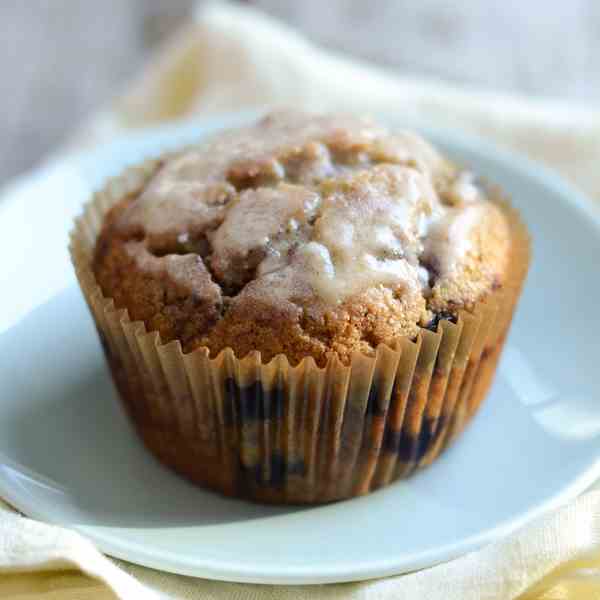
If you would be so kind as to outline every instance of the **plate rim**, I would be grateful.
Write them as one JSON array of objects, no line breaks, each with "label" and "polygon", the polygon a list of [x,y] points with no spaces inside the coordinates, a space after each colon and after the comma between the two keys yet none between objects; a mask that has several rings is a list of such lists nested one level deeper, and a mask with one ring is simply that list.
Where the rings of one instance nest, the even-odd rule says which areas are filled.
[{"label": "plate rim", "polygon": [[[592,465],[554,496],[513,519],[507,519],[495,526],[451,544],[415,555],[405,555],[403,561],[388,559],[362,563],[360,567],[335,564],[326,568],[321,567],[316,577],[313,567],[287,567],[275,572],[273,568],[265,569],[257,565],[246,565],[240,562],[234,567],[228,562],[204,558],[200,561],[188,561],[184,563],[179,559],[144,547],[138,555],[131,551],[131,543],[117,543],[108,536],[102,534],[102,526],[71,525],[67,530],[74,530],[96,545],[100,551],[112,557],[141,566],[177,574],[218,581],[263,584],[317,585],[321,584],[357,582],[401,575],[442,564],[465,555],[516,531],[536,519],[560,507],[590,487],[600,476],[600,455]],[[4,484],[4,479],[0,474],[0,493],[3,499],[27,517],[62,527],[59,523],[8,489]],[[121,527],[109,527],[111,531]],[[134,543],[134,547],[142,546]]]},{"label": "plate rim", "polygon": [[[258,564],[234,564],[232,560],[207,558],[182,560],[180,556],[172,556],[164,550],[160,551],[110,535],[112,531],[126,528],[74,524],[70,527],[82,534],[96,544],[100,550],[114,557],[148,567],[180,574],[217,580],[250,583],[285,584],[315,584],[358,581],[395,575],[432,566],[453,559],[501,538],[546,513],[561,506],[584,491],[600,477],[600,452],[590,465],[554,494],[529,509],[477,533],[433,549],[393,558],[360,561],[360,565],[344,563],[332,563],[318,568],[296,565],[265,567]],[[600,237],[600,207],[577,188],[553,170],[519,153],[504,149],[474,135],[445,128],[426,126],[411,122],[409,126],[422,131],[426,135],[481,156],[552,192],[567,206],[585,216]],[[263,112],[252,110],[220,114],[207,118],[180,121],[123,136],[93,149],[55,160],[40,168],[24,174],[2,188],[7,194],[0,204],[0,210],[11,202],[11,193],[18,185],[68,163],[82,169],[84,165],[100,160],[110,152],[116,154],[126,145],[138,148],[139,160],[157,153],[147,149],[151,146],[168,147],[168,139],[189,136],[194,131],[205,132],[231,126],[256,117]],[[0,470],[0,496],[12,505],[32,518],[56,524],[51,514],[30,504],[27,497],[12,491]],[[13,194],[12,201],[18,200],[17,194]],[[388,117],[386,121],[394,125],[394,121]]]}]

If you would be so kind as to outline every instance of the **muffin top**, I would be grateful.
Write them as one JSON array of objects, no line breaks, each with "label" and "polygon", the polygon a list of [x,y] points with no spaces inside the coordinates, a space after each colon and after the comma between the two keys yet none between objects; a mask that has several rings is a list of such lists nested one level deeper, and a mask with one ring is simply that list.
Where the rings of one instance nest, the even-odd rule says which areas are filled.
[{"label": "muffin top", "polygon": [[144,321],[149,330],[158,330],[164,343],[179,338],[186,352],[205,345],[213,355],[230,345],[239,357],[257,349],[266,361],[283,352],[293,364],[310,355],[321,365],[334,353],[347,363],[354,350],[372,354],[377,346],[400,336],[416,337],[420,329],[467,308],[503,284],[510,248],[510,231],[504,215],[471,173],[458,169],[419,136],[406,132],[391,132],[365,118],[333,115],[320,116],[278,111],[247,128],[222,133],[197,146],[162,160],[143,190],[120,201],[108,214],[96,246],[93,269],[104,294],[119,308],[127,308],[132,319]]}]

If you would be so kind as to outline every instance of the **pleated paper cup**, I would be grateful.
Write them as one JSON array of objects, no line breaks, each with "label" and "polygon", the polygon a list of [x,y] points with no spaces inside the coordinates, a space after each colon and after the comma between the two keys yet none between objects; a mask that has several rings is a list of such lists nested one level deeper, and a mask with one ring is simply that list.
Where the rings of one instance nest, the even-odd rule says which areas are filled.
[{"label": "pleated paper cup", "polygon": [[107,210],[126,196],[138,193],[158,167],[158,161],[149,161],[108,182],[93,198],[72,230],[70,250],[79,282],[92,314],[115,382],[126,409],[146,446],[164,463],[191,480],[232,496],[273,503],[321,503],[362,495],[404,477],[433,462],[474,416],[490,386],[528,267],[530,248],[528,233],[518,215],[496,191],[492,193],[511,225],[512,243],[507,282],[468,312],[460,311],[456,323],[442,319],[435,332],[423,329],[416,339],[398,338],[389,346],[381,345],[371,357],[356,352],[347,365],[334,357],[321,367],[310,357],[293,366],[283,354],[264,364],[258,351],[240,358],[229,347],[213,358],[206,347],[184,354],[178,340],[163,345],[157,332],[147,331],[144,323],[131,321],[127,312],[103,295],[92,270],[95,243]]}]

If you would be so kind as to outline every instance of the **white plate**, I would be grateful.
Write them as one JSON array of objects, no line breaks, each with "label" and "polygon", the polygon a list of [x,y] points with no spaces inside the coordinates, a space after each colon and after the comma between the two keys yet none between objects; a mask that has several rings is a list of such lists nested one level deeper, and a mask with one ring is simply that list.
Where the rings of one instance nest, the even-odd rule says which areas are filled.
[{"label": "white plate", "polygon": [[183,125],[129,138],[89,154],[58,163],[14,185],[0,207],[0,332],[0,494],[28,515],[76,528],[111,555],[165,570],[217,579],[270,583],[312,583],[366,579],[409,571],[449,559],[491,541],[586,489],[600,474],[600,394],[596,365],[600,334],[598,264],[600,253],[600,218],[578,193],[541,167],[448,133],[425,132],[450,154],[507,188],[530,225],[536,242],[534,263],[493,391],[468,431],[437,463],[415,477],[359,499],[316,508],[280,508],[255,505],[224,498],[186,483],[159,465],[140,445],[119,407],[88,312],[75,285],[65,248],[71,216],[107,175],[166,146],[188,142],[213,129],[248,117],[240,115],[200,124]]}]

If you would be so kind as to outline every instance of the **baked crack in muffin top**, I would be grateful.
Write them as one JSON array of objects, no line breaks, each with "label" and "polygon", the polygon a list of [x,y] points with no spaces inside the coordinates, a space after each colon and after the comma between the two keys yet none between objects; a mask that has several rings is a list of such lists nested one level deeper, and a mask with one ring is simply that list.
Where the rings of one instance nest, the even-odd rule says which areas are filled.
[{"label": "baked crack in muffin top", "polygon": [[409,132],[391,132],[365,118],[334,115],[318,116],[286,111],[270,114],[252,127],[222,133],[202,144],[162,160],[144,190],[126,198],[109,211],[96,246],[93,269],[104,294],[160,335],[163,342],[179,339],[185,352],[206,345],[214,355],[229,345],[239,358],[256,349],[266,361],[283,352],[293,364],[310,355],[321,365],[334,353],[345,363],[354,351],[373,354],[377,346],[400,336],[415,337],[421,329],[474,304],[503,284],[510,248],[510,230],[502,210],[490,200],[473,175],[454,166],[422,138]]}]

